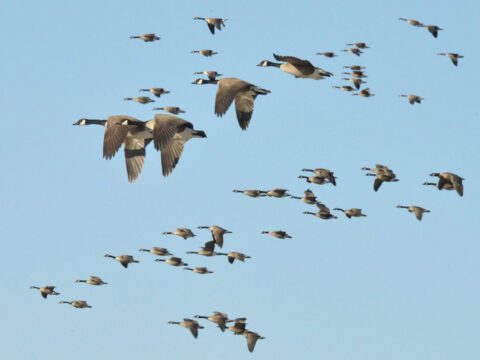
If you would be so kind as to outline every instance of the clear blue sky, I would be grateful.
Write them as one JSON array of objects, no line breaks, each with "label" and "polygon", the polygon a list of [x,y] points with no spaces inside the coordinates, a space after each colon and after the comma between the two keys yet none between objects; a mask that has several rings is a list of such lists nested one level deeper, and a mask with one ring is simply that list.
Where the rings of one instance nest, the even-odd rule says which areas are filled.
[{"label": "clear blue sky", "polygon": [[[52,1],[3,1],[1,12],[1,124],[3,277],[0,304],[2,359],[156,359],[160,358],[233,359],[273,359],[438,360],[479,358],[478,335],[480,292],[478,281],[478,230],[479,176],[478,43],[480,4],[476,1],[276,1]],[[182,106],[185,118],[207,133],[209,138],[189,142],[173,176],[162,178],[159,154],[149,147],[143,174],[136,184],[128,184],[122,152],[110,162],[102,159],[103,128],[71,126],[80,117],[103,118],[113,114],[127,114],[146,120],[153,116],[152,106]],[[325,167],[336,171],[338,186],[309,186],[328,207],[362,207],[368,218],[323,221],[301,213],[312,208],[293,199],[253,199],[232,193],[232,189],[285,187],[298,196],[308,187],[297,177],[303,167]],[[232,109],[221,120],[213,115],[215,86],[192,86],[193,72],[207,69],[238,77],[272,91],[258,100],[249,130],[241,132]],[[196,341],[184,328],[169,326],[166,322],[216,310],[248,318],[248,327],[266,337],[250,355],[244,338],[222,333],[208,322]],[[194,241],[160,235],[164,230],[218,224],[234,232],[225,238],[225,250],[239,250],[253,257],[245,263],[229,265],[224,257],[208,258],[184,255],[210,239],[207,230],[198,230]],[[255,66],[275,53],[305,58],[335,74],[334,78],[318,81],[296,79],[275,69]],[[376,96],[367,100],[331,88],[340,84],[342,65],[367,65],[368,85]],[[136,250],[162,245],[195,266],[206,265],[216,273],[204,277],[152,261],[154,256]],[[465,177],[465,197],[420,185],[435,171],[450,171]],[[402,181],[384,185],[377,194],[360,167],[387,163]],[[138,88],[161,86],[172,92],[150,106],[122,101],[125,96],[139,96]],[[372,47],[360,58],[343,53],[333,60],[314,55],[316,51],[340,50],[351,41],[365,41]],[[428,32],[397,21],[400,16],[437,24],[445,29],[436,40]],[[212,37],[204,23],[192,20],[194,16],[227,17],[226,28]],[[142,262],[126,270],[103,254],[133,254]],[[56,284],[61,295],[44,300],[29,285]],[[431,210],[420,223],[412,215],[394,206],[416,204]],[[73,282],[89,275],[99,275],[110,284],[99,288]],[[128,39],[130,35],[155,31],[163,39],[152,44]],[[261,230],[286,229],[294,238],[284,241],[261,235]],[[86,299],[94,308],[81,310],[58,304],[60,300]],[[410,106],[400,93],[416,93],[426,98],[421,105]],[[458,68],[436,52],[464,53]],[[210,59],[189,52],[199,48],[212,48],[220,54]]]}]

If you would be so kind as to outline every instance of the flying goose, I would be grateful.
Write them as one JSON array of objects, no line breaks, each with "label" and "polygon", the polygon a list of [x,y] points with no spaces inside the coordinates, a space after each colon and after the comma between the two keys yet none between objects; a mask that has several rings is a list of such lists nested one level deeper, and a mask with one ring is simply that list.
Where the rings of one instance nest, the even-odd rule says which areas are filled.
[{"label": "flying goose", "polygon": [[303,197],[291,196],[290,197],[294,199],[299,199],[303,201],[305,203],[310,205],[314,205],[317,204],[317,199],[313,192],[310,190],[308,189],[304,191],[304,195]]},{"label": "flying goose", "polygon": [[163,232],[163,235],[176,235],[181,237],[185,240],[189,238],[197,236],[189,229],[187,228],[178,228],[172,232]]},{"label": "flying goose", "polygon": [[391,170],[387,167],[379,164],[378,163],[374,169],[364,167],[362,170],[366,170],[371,172],[366,174],[366,176],[375,176],[376,178],[374,182],[374,191],[378,191],[383,182],[396,182],[400,180],[396,178],[396,174]]},{"label": "flying goose", "polygon": [[320,185],[322,185],[332,182],[328,179],[330,178],[321,177],[316,175],[312,176],[305,176],[302,175],[297,177],[301,179],[306,179],[307,184],[308,183],[312,183]]},{"label": "flying goose", "polygon": [[214,55],[218,54],[218,52],[216,52],[210,49],[203,49],[199,50],[192,50],[191,53],[197,53],[202,55],[206,57],[212,57]]},{"label": "flying goose", "polygon": [[416,218],[420,221],[422,220],[424,212],[425,213],[427,213],[431,211],[418,206],[406,206],[398,205],[397,208],[403,208],[408,209],[408,211],[415,214]]},{"label": "flying goose", "polygon": [[451,184],[459,195],[463,197],[464,189],[463,184],[463,180],[466,180],[465,179],[455,174],[448,172],[443,172],[441,173],[433,173],[429,175],[431,176],[438,177],[439,179],[437,187],[440,190],[444,189],[447,185],[447,184]]},{"label": "flying goose", "polygon": [[345,85],[341,86],[332,86],[332,88],[335,88],[340,89],[340,90],[349,92],[357,90],[357,89],[349,85]]},{"label": "flying goose", "polygon": [[138,91],[145,92],[149,92],[153,94],[153,95],[157,97],[161,97],[161,95],[168,94],[171,92],[163,88],[151,87],[153,88],[145,89],[141,89]]},{"label": "flying goose", "polygon": [[223,78],[218,81],[218,85],[215,102],[215,113],[218,117],[222,117],[227,111],[235,99],[235,108],[238,122],[242,130],[246,130],[248,128],[254,109],[254,101],[258,95],[265,95],[271,92],[237,78]]},{"label": "flying goose", "polygon": [[363,214],[361,209],[355,208],[346,209],[346,210],[339,208],[335,208],[332,210],[340,211],[344,212],[347,218],[358,217],[365,217],[368,215]]},{"label": "flying goose", "polygon": [[56,292],[55,289],[57,287],[48,285],[48,286],[39,287],[35,286],[30,286],[31,289],[36,289],[40,291],[41,296],[45,299],[47,299],[47,296],[50,295],[58,295],[61,293]]},{"label": "flying goose", "polygon": [[347,68],[354,71],[360,71],[365,69],[365,67],[358,65],[350,65],[348,66],[343,66],[343,68]]},{"label": "flying goose", "polygon": [[423,25],[424,28],[425,26],[430,33],[431,33],[434,38],[437,38],[438,36],[438,31],[444,30],[443,29],[435,25]]},{"label": "flying goose", "polygon": [[352,77],[359,78],[364,78],[368,77],[365,73],[364,71],[360,70],[353,70],[350,72],[342,72],[342,74],[349,75]]},{"label": "flying goose", "polygon": [[401,17],[398,19],[406,22],[410,25],[417,27],[424,27],[424,25],[420,22],[414,19],[410,19],[402,18]]},{"label": "flying goose", "polygon": [[[444,184],[443,189],[438,189],[441,190],[453,190],[455,189],[452,183],[448,182]],[[437,187],[439,185],[436,183],[428,182],[424,182],[423,185],[428,186],[433,186]]]},{"label": "flying goose", "polygon": [[275,230],[277,231],[262,231],[262,234],[268,234],[276,238],[283,239],[287,239],[293,238],[284,231],[280,230]]},{"label": "flying goose", "polygon": [[198,226],[198,229],[207,229],[211,231],[212,237],[215,243],[221,248],[223,247],[224,238],[224,234],[228,234],[232,233],[232,232],[221,227],[219,226],[214,225],[210,226]]},{"label": "flying goose", "polygon": [[414,105],[416,103],[420,104],[421,102],[424,98],[420,96],[413,94],[401,94],[400,97],[404,97],[408,99],[408,102],[412,105]]},{"label": "flying goose", "polygon": [[147,33],[149,34],[145,34],[137,36],[130,36],[130,39],[140,39],[146,42],[154,42],[152,41],[160,40],[161,38],[157,36],[153,33]]},{"label": "flying goose", "polygon": [[231,331],[236,335],[243,335],[246,330],[246,318],[238,318],[231,321],[235,324],[227,328]]},{"label": "flying goose", "polygon": [[187,121],[173,115],[161,114],[156,114],[153,120],[147,121],[134,120],[128,119],[121,123],[125,126],[133,126],[142,131],[149,133],[153,139],[155,149],[161,151],[162,172],[164,177],[171,174],[175,168],[182,154],[185,143],[192,138],[205,138],[207,137],[204,131],[194,129],[193,124]]},{"label": "flying goose", "polygon": [[148,97],[142,96],[140,97],[128,97],[124,98],[124,101],[132,101],[137,102],[144,105],[153,102],[155,102],[156,101]]},{"label": "flying goose", "polygon": [[227,326],[226,323],[234,321],[228,319],[228,315],[224,313],[215,311],[212,315],[208,316],[197,315],[193,317],[195,318],[206,319],[211,322],[217,325],[222,332],[226,331]]},{"label": "flying goose", "polygon": [[177,257],[171,257],[168,259],[155,259],[155,261],[161,262],[165,262],[165,263],[175,267],[184,266],[188,266],[188,264],[183,262],[181,258]]},{"label": "flying goose", "polygon": [[333,52],[317,52],[316,55],[322,55],[328,58],[333,58],[338,56]]},{"label": "flying goose", "polygon": [[198,329],[204,329],[204,327],[199,325],[197,321],[195,320],[184,318],[182,322],[169,321],[168,324],[176,324],[186,328],[189,329],[193,336],[196,338],[198,337]]},{"label": "flying goose", "polygon": [[359,90],[361,86],[361,84],[363,84],[367,83],[360,78],[356,77],[351,77],[353,78],[343,78],[340,80],[344,80],[352,82],[357,90]]},{"label": "flying goose", "polygon": [[145,148],[151,141],[151,135],[143,130],[136,127],[120,126],[125,120],[138,120],[133,117],[126,115],[112,115],[105,120],[93,119],[87,119],[83,118],[72,124],[77,126],[98,125],[105,126],[103,148],[103,158],[109,160],[113,158],[120,148],[124,143],[124,149],[127,173],[129,182],[135,182],[139,176],[143,167],[145,155]]},{"label": "flying goose", "polygon": [[323,204],[321,203],[317,203],[317,208],[320,210],[316,213],[305,211],[302,213],[307,214],[313,215],[321,219],[326,220],[333,219],[337,219],[337,216],[331,214],[330,209]]},{"label": "flying goose", "polygon": [[155,110],[162,110],[164,111],[172,114],[177,115],[181,113],[185,113],[186,112],[179,107],[168,106],[166,107],[157,107],[152,109]]},{"label": "flying goose", "polygon": [[194,268],[184,267],[184,270],[188,270],[199,274],[210,274],[214,272],[207,269],[209,268],[205,267],[196,267]]},{"label": "flying goose", "polygon": [[375,96],[375,94],[371,93],[369,88],[364,88],[366,89],[362,89],[359,93],[354,93],[350,95],[354,96],[369,97]]},{"label": "flying goose", "polygon": [[246,189],[244,190],[233,190],[233,192],[238,193],[242,193],[247,196],[256,198],[257,197],[262,197],[266,196],[266,194],[260,190]]},{"label": "flying goose", "polygon": [[225,27],[225,21],[227,21],[227,19],[219,18],[205,18],[196,16],[195,15],[194,20],[204,20],[206,23],[209,29],[212,34],[215,34],[215,28],[220,31],[222,28],[222,26]]},{"label": "flying goose", "polygon": [[328,179],[330,183],[332,183],[335,187],[336,185],[336,177],[334,176],[334,172],[329,170],[329,169],[320,168],[312,169],[307,169],[305,168],[301,170],[304,172],[312,172],[316,174],[314,175]]},{"label": "flying goose", "polygon": [[83,300],[75,300],[71,301],[61,301],[58,303],[63,304],[69,304],[74,307],[80,309],[90,308],[93,306],[88,305],[87,301]]},{"label": "flying goose", "polygon": [[233,264],[235,260],[237,260],[243,262],[246,260],[244,259],[248,259],[251,257],[242,253],[234,251],[227,253],[216,253],[216,255],[222,255],[227,256],[228,260],[230,264]]},{"label": "flying goose", "polygon": [[243,334],[247,340],[247,345],[249,352],[253,352],[256,344],[257,340],[261,339],[265,339],[265,337],[261,336],[258,334],[254,332],[247,330],[245,330]]},{"label": "flying goose", "polygon": [[276,188],[271,190],[265,191],[261,191],[264,193],[268,196],[278,198],[289,197],[292,195],[288,194],[288,189]]},{"label": "flying goose", "polygon": [[159,256],[170,256],[172,255],[166,248],[154,247],[150,248],[152,249],[145,249],[143,248],[139,249],[139,251],[146,252]]},{"label": "flying goose", "polygon": [[301,59],[291,56],[284,56],[273,54],[274,58],[278,61],[284,62],[282,63],[276,63],[265,60],[261,61],[257,66],[267,67],[271,66],[280,68],[280,70],[293,75],[296,78],[305,78],[317,80],[327,77],[333,76],[333,74],[318,67],[315,67],[310,61]]},{"label": "flying goose", "polygon": [[363,53],[359,48],[355,47],[353,47],[346,49],[342,49],[343,52],[348,52],[354,55],[359,56]]},{"label": "flying goose", "polygon": [[128,265],[132,263],[139,263],[139,261],[135,260],[134,260],[133,256],[129,255],[121,255],[115,256],[108,254],[107,254],[103,256],[105,257],[112,258],[120,262],[120,263],[124,268],[128,268]]},{"label": "flying goose", "polygon": [[203,71],[199,72],[195,72],[192,74],[196,75],[200,75],[203,74],[207,76],[209,80],[216,80],[216,78],[222,76],[222,74],[221,74],[216,71]]},{"label": "flying goose", "polygon": [[345,45],[349,46],[353,46],[359,49],[367,49],[370,47],[364,42],[357,42],[355,43],[350,43]]},{"label": "flying goose", "polygon": [[217,84],[218,82],[218,80],[214,79],[204,79],[198,78],[192,82],[192,84],[199,85],[213,84]]},{"label": "flying goose", "polygon": [[215,254],[215,241],[213,240],[206,242],[203,247],[199,248],[202,250],[196,251],[188,251],[187,254],[196,254],[204,256],[209,256],[207,257],[214,256]]},{"label": "flying goose", "polygon": [[464,56],[457,53],[438,53],[438,55],[445,56],[449,57],[452,62],[455,66],[458,66],[458,59],[463,58],[464,58]]},{"label": "flying goose", "polygon": [[105,282],[99,277],[97,276],[90,276],[89,279],[85,280],[77,280],[74,282],[79,283],[85,283],[96,286],[99,286],[109,284]]}]

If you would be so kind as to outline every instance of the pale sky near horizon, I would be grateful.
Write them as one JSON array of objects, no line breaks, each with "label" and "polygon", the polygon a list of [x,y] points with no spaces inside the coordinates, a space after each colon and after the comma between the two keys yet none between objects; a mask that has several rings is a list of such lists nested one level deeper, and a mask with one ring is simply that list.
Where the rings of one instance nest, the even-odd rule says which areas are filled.
[{"label": "pale sky near horizon", "polygon": [[[424,360],[479,359],[480,290],[478,276],[480,246],[475,226],[479,199],[479,176],[478,43],[480,3],[473,1],[281,1],[80,1],[6,1],[0,10],[2,54],[0,72],[4,87],[0,94],[3,177],[1,236],[4,242],[0,332],[3,359],[34,360],[157,359],[161,358],[232,359]],[[150,145],[142,174],[135,184],[128,184],[122,150],[111,162],[102,159],[103,128],[71,126],[78,118],[101,118],[122,113],[146,120],[152,118],[154,106],[179,106],[187,111],[182,117],[207,133],[208,138],[190,140],[174,173],[165,179],[161,174],[160,156]],[[249,130],[241,132],[232,107],[222,119],[213,114],[216,86],[193,86],[194,71],[215,70],[271,90],[269,95],[257,97]],[[325,221],[301,213],[315,208],[292,199],[252,198],[233,193],[232,189],[285,187],[298,197],[308,187],[330,208],[361,207],[368,217],[348,220],[340,212],[338,220]],[[250,355],[243,337],[221,332],[206,320],[197,340],[185,329],[166,322],[213,312],[224,311],[232,317],[248,317],[248,328],[265,336]],[[297,79],[274,68],[256,67],[261,60],[273,60],[272,53],[304,58],[336,75],[320,81]],[[252,256],[244,263],[229,264],[224,257],[208,258],[184,254],[210,240],[209,232],[195,227],[217,224],[234,232],[225,237],[224,251],[240,251]],[[331,87],[342,84],[342,65],[366,65],[368,86],[376,96],[365,100]],[[208,266],[215,274],[202,276],[154,261],[154,255],[138,252],[138,248],[164,246],[193,266]],[[465,197],[422,185],[432,172],[451,171],[465,178]],[[360,167],[386,164],[396,172],[400,182],[384,184],[376,194]],[[298,178],[304,168],[326,167],[336,172],[337,186],[307,184]],[[124,97],[146,95],[137,89],[156,86],[172,91],[149,106],[123,101]],[[227,17],[226,27],[212,36],[204,22],[192,20],[194,16]],[[413,18],[443,28],[436,40],[428,32],[399,21],[398,17]],[[105,254],[133,254],[140,262],[125,269],[111,259],[103,258]],[[340,51],[349,42],[366,41],[370,46],[360,58]],[[177,227],[191,227],[198,236],[188,240],[161,234]],[[44,299],[28,286],[56,285],[61,295]],[[419,205],[431,210],[421,222],[398,205]],[[163,39],[152,44],[129,39],[130,35],[154,32]],[[109,284],[100,288],[74,282],[98,274]],[[93,308],[80,310],[57,302],[85,298]],[[261,230],[286,230],[294,239],[281,240],[261,234]],[[424,97],[422,104],[412,106],[398,94],[414,93]],[[457,52],[465,56],[456,67],[438,52]],[[189,51],[205,47],[220,53],[209,59]],[[321,51],[335,51],[340,55],[332,60],[314,54]]]}]

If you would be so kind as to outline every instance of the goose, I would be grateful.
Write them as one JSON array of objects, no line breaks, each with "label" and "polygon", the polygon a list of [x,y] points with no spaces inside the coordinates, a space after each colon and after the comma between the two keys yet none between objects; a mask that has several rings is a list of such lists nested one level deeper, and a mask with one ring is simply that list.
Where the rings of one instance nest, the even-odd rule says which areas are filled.
[{"label": "goose", "polygon": [[349,75],[352,77],[357,78],[364,78],[368,77],[365,73],[364,71],[360,70],[353,70],[350,72],[342,72],[342,74]]},{"label": "goose", "polygon": [[151,87],[153,88],[145,89],[141,89],[138,91],[143,92],[149,92],[153,94],[155,96],[160,98],[162,96],[160,95],[168,94],[171,92],[163,88]]},{"label": "goose", "polygon": [[231,321],[235,324],[227,328],[231,331],[236,335],[243,335],[246,330],[246,318],[238,318]]},{"label": "goose", "polygon": [[185,267],[184,270],[188,270],[199,274],[210,274],[214,272],[207,269],[209,268],[205,267],[197,267],[193,268]]},{"label": "goose", "polygon": [[370,47],[364,42],[358,42],[354,43],[346,44],[348,46],[353,46],[359,49],[367,49]]},{"label": "goose", "polygon": [[193,336],[196,338],[198,337],[198,330],[200,329],[204,329],[204,327],[200,325],[197,321],[192,319],[184,318],[183,321],[179,322],[173,321],[169,321],[168,324],[174,324],[179,325],[188,329],[189,329]]},{"label": "goose", "polygon": [[218,81],[218,85],[215,102],[215,113],[218,117],[222,117],[227,111],[235,99],[235,106],[238,123],[242,130],[246,130],[248,128],[254,109],[254,101],[258,95],[265,95],[271,92],[237,78],[223,78]]},{"label": "goose", "polygon": [[303,214],[308,214],[313,215],[321,219],[326,220],[333,219],[337,219],[337,216],[331,214],[330,209],[323,204],[319,203],[316,204],[319,210],[317,213],[310,212],[306,211],[303,212]]},{"label": "goose", "polygon": [[191,53],[197,53],[202,55],[206,57],[212,57],[214,55],[218,54],[218,52],[216,52],[210,49],[203,49],[199,50],[192,50]]},{"label": "goose", "polygon": [[347,68],[354,71],[360,71],[365,69],[365,67],[358,65],[350,65],[348,66],[343,66],[344,69]]},{"label": "goose", "polygon": [[130,116],[124,115],[111,115],[106,120],[92,119],[87,119],[83,118],[72,124],[77,126],[98,125],[105,126],[103,146],[103,158],[109,160],[115,156],[123,143],[126,164],[126,168],[129,182],[134,182],[138,179],[143,167],[145,156],[145,148],[151,141],[151,134],[135,127],[119,126],[126,120],[138,120]]},{"label": "goose", "polygon": [[195,72],[192,74],[196,75],[200,75],[203,74],[207,76],[209,80],[216,80],[216,78],[222,76],[222,74],[221,74],[216,71],[203,71],[199,72]]},{"label": "goose", "polygon": [[171,232],[163,232],[163,235],[174,235],[182,237],[185,240],[189,238],[197,236],[189,229],[187,228],[177,228],[177,229]]},{"label": "goose", "polygon": [[238,193],[242,193],[247,196],[255,198],[258,197],[262,197],[266,196],[266,194],[260,190],[248,189],[244,189],[246,190],[233,190],[233,192]]},{"label": "goose", "polygon": [[48,285],[48,286],[39,287],[35,286],[30,286],[31,289],[36,289],[40,291],[41,296],[45,299],[47,299],[48,295],[59,295],[61,294],[56,291],[55,290],[55,286]]},{"label": "goose", "polygon": [[448,184],[453,184],[450,186],[453,186],[457,193],[462,197],[464,192],[463,181],[465,179],[455,174],[448,172],[443,172],[441,173],[433,173],[429,175],[431,176],[438,177],[439,179],[437,187],[440,190],[444,189],[447,185]]},{"label": "goose", "polygon": [[214,79],[204,79],[198,78],[192,82],[192,84],[199,85],[213,84],[217,84],[218,82],[218,80]]},{"label": "goose", "polygon": [[209,316],[195,315],[194,318],[205,319],[217,325],[222,332],[223,332],[227,329],[227,325],[226,324],[233,321],[228,319],[228,315],[225,313],[215,311],[213,314]]},{"label": "goose", "polygon": [[105,282],[99,277],[97,276],[90,276],[89,279],[85,280],[77,280],[74,282],[79,283],[85,283],[96,286],[99,286],[109,284]]},{"label": "goose", "polygon": [[147,33],[149,34],[145,34],[137,36],[130,36],[130,39],[140,39],[146,42],[151,42],[162,39],[153,33]]},{"label": "goose", "polygon": [[426,27],[429,32],[431,33],[434,38],[437,38],[438,36],[438,31],[444,30],[443,29],[435,25],[425,25],[422,27]]},{"label": "goose", "polygon": [[364,88],[366,89],[362,89],[359,93],[355,93],[351,95],[353,96],[357,96],[366,97],[368,98],[369,97],[375,96],[375,94],[371,93],[369,88]]},{"label": "goose", "polygon": [[[453,190],[455,189],[453,185],[454,184],[447,182],[449,183],[445,183],[442,190]],[[437,187],[439,185],[436,183],[428,182],[424,182],[423,185],[428,186],[433,186]]]},{"label": "goose", "polygon": [[247,330],[245,330],[245,332],[243,334],[247,340],[247,345],[249,352],[253,353],[257,340],[261,339],[265,339],[265,337],[261,336],[258,334],[254,332]]},{"label": "goose", "polygon": [[315,54],[318,55],[322,55],[328,58],[333,58],[338,56],[333,52],[319,52]]},{"label": "goose", "polygon": [[344,212],[347,218],[358,217],[365,217],[368,215],[363,214],[361,209],[355,208],[346,209],[346,210],[339,208],[335,208],[332,210],[336,211],[340,211]]},{"label": "goose", "polygon": [[410,25],[417,27],[423,27],[424,25],[420,22],[414,19],[410,19],[402,18],[400,16],[399,20],[407,22]]},{"label": "goose", "polygon": [[142,96],[140,97],[128,97],[124,98],[124,101],[132,101],[137,102],[141,104],[147,104],[153,102],[155,102],[156,101],[148,97]]},{"label": "goose", "polygon": [[143,131],[153,137],[154,145],[155,149],[161,151],[162,173],[165,177],[171,174],[175,168],[182,154],[186,142],[193,138],[207,138],[205,131],[193,129],[193,124],[187,121],[173,115],[161,114],[156,114],[153,120],[147,121],[134,120],[128,119],[121,123],[124,125],[133,126],[139,131]]},{"label": "goose", "polygon": [[227,19],[219,18],[205,18],[196,16],[195,18],[194,16],[194,20],[204,20],[206,23],[211,33],[211,34],[215,34],[215,28],[220,31],[222,28],[222,26],[225,27],[225,21],[227,21]]},{"label": "goose", "polygon": [[216,244],[221,248],[223,247],[224,238],[224,234],[228,234],[232,233],[232,232],[221,227],[219,226],[214,225],[210,226],[198,226],[198,229],[207,229],[211,231],[212,237]]},{"label": "goose", "polygon": [[302,176],[298,176],[298,178],[305,179],[307,183],[312,183],[320,185],[323,185],[331,182],[330,181],[328,178],[321,177],[316,175],[314,176],[306,176],[300,175]]},{"label": "goose", "polygon": [[316,174],[314,175],[328,179],[330,183],[332,183],[335,187],[336,185],[336,177],[334,176],[334,172],[328,169],[321,168],[311,169],[307,169],[305,168],[301,170],[304,172],[312,172]]},{"label": "goose", "polygon": [[75,300],[71,301],[61,301],[58,303],[63,304],[68,304],[74,307],[79,309],[92,308],[92,306],[88,305],[87,301],[83,300]]},{"label": "goose", "polygon": [[181,258],[177,257],[171,257],[168,259],[155,259],[155,261],[161,262],[165,262],[165,263],[175,267],[184,266],[188,266],[188,264],[183,262],[183,261]]},{"label": "goose", "polygon": [[371,171],[371,173],[367,173],[366,176],[375,176],[376,178],[374,182],[374,191],[378,191],[383,182],[396,182],[400,180],[396,178],[396,174],[391,170],[387,167],[382,165],[376,165],[376,169],[363,168],[363,170],[367,170]]},{"label": "goose", "polygon": [[344,85],[342,86],[332,86],[332,88],[335,88],[340,89],[340,90],[349,92],[354,91],[357,89],[349,85]]},{"label": "goose", "polygon": [[452,62],[455,66],[458,66],[458,59],[463,58],[464,58],[464,56],[457,53],[438,53],[438,55],[445,56],[449,57]]},{"label": "goose", "polygon": [[293,238],[284,231],[280,230],[275,230],[277,231],[262,231],[262,234],[268,234],[276,238],[283,239],[287,239]]},{"label": "goose", "polygon": [[237,260],[243,262],[247,259],[251,258],[251,257],[242,253],[234,251],[232,251],[228,253],[216,253],[216,255],[222,255],[227,256],[228,260],[230,264],[233,264],[235,260]]},{"label": "goose", "polygon": [[210,241],[206,242],[203,247],[199,248],[202,250],[196,251],[188,251],[187,254],[196,254],[209,257],[215,255],[214,249],[215,251],[215,241],[213,240]]},{"label": "goose", "polygon": [[423,216],[424,213],[428,213],[431,211],[418,206],[406,206],[398,205],[397,208],[403,208],[408,209],[408,211],[415,214],[416,218],[420,221],[422,220]]},{"label": "goose", "polygon": [[108,254],[107,254],[103,256],[105,257],[112,258],[120,262],[120,263],[124,268],[128,268],[128,265],[132,263],[138,263],[140,262],[136,260],[130,255],[121,255],[115,256]]},{"label": "goose", "polygon": [[276,188],[271,190],[265,191],[261,191],[264,193],[268,196],[278,198],[289,197],[292,195],[288,194],[288,189]]},{"label": "goose", "polygon": [[368,171],[369,171],[376,174],[382,172],[391,172],[391,171],[387,166],[379,164],[376,164],[374,168],[362,167],[361,170]]},{"label": "goose", "polygon": [[146,249],[142,248],[138,250],[144,252],[148,252],[154,255],[161,256],[170,256],[172,255],[166,248],[154,247],[150,248],[152,249]]},{"label": "goose", "polygon": [[333,74],[318,67],[315,67],[310,61],[301,59],[291,56],[284,56],[273,54],[274,58],[278,61],[284,62],[282,63],[276,63],[265,60],[261,61],[257,66],[268,67],[278,67],[283,71],[287,73],[292,74],[296,78],[305,78],[317,80],[327,77],[333,76]]},{"label": "goose", "polygon": [[354,55],[359,56],[364,53],[358,48],[356,47],[352,47],[347,49],[342,49],[343,52],[348,52]]},{"label": "goose", "polygon": [[310,190],[308,189],[304,191],[304,195],[303,197],[291,196],[290,197],[294,199],[299,199],[303,202],[310,205],[314,205],[317,204],[317,199],[313,192]]},{"label": "goose", "polygon": [[408,99],[408,102],[412,105],[414,105],[416,103],[420,104],[421,102],[424,98],[420,96],[413,94],[401,94],[400,97],[404,97]]},{"label": "goose", "polygon": [[152,109],[155,110],[162,110],[164,111],[172,114],[177,115],[181,113],[185,113],[186,112],[179,107],[168,106],[166,107],[157,107]]},{"label": "goose", "polygon": [[354,77],[350,78],[342,78],[342,80],[344,80],[352,82],[357,90],[359,90],[361,86],[361,84],[363,84],[367,83],[360,78]]}]

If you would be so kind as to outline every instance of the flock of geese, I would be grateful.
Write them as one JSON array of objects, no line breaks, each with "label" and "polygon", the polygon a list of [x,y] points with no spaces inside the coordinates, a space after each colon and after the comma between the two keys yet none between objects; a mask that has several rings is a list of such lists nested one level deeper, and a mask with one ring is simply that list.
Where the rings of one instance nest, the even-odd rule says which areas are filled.
[{"label": "flock of geese", "polygon": [[[97,125],[104,127],[103,158],[109,160],[115,156],[123,145],[128,178],[129,182],[135,182],[141,174],[146,153],[146,147],[152,142],[155,150],[160,152],[163,176],[169,176],[177,165],[186,144],[192,138],[207,138],[205,131],[196,129],[192,123],[176,116],[186,112],[177,106],[154,107],[168,114],[155,114],[153,119],[144,121],[128,115],[113,115],[105,119],[82,118],[73,124],[78,126]],[[218,86],[214,104],[214,113],[219,117],[225,116],[234,101],[237,122],[242,130],[247,130],[253,115],[254,103],[258,95],[268,95],[270,91],[246,81],[233,77],[218,78],[223,74],[210,70],[193,73],[207,77],[194,80],[192,84],[201,85],[212,84]],[[319,80],[334,76],[331,72],[314,65],[310,61],[292,56],[273,54],[274,61],[263,60],[256,66],[265,67],[274,67],[297,78]],[[337,219],[327,206],[319,201],[312,190],[306,189],[303,196],[296,196],[289,194],[287,189],[277,188],[268,190],[250,189],[232,191],[254,198],[264,197],[297,199],[308,205],[316,205],[317,212],[304,211],[304,214],[312,215],[322,220]],[[186,252],[187,254],[207,257],[226,256],[230,265],[237,261],[243,262],[251,257],[239,251],[217,252],[216,248],[224,248],[224,236],[232,232],[219,226],[199,226],[198,229],[209,229],[213,239],[207,242],[199,250]],[[227,313],[215,312],[210,316],[195,315],[194,319],[205,319],[217,325],[223,333],[227,329],[237,335],[243,335],[247,340],[248,351],[253,352],[256,342],[264,337],[246,328],[246,318],[229,319]],[[361,88],[366,82],[365,67],[358,65],[343,66],[351,72],[342,72],[351,77],[342,79],[353,84],[333,87],[362,97],[370,97],[375,95],[367,88]],[[174,255],[166,248],[154,247],[149,249],[141,248],[139,252],[147,252],[157,256],[155,262],[160,262],[202,275],[213,274],[206,266],[191,267],[179,257]],[[425,186],[434,186],[441,190],[454,190],[463,197],[463,178],[450,172],[431,173],[431,176],[439,178],[437,182],[424,182]],[[337,179],[332,170],[321,168],[311,169],[305,168],[301,171],[306,174],[297,177],[309,184],[322,185],[330,184],[336,187]],[[395,173],[385,165],[378,164],[373,167],[364,167],[367,176],[374,177],[373,190],[378,191],[383,183],[393,183],[399,181]],[[189,330],[196,339],[199,330],[204,328],[198,321],[190,318],[185,318],[181,321],[169,321],[169,323],[181,326]],[[212,34],[223,29],[227,19],[195,17],[194,20],[204,21]],[[425,25],[417,20],[401,18],[399,19],[419,28],[425,28],[436,38],[442,29],[435,25]],[[365,50],[371,48],[364,42],[348,43],[349,48],[341,50],[360,57]],[[348,219],[367,217],[360,208],[345,208],[334,207],[333,211],[343,212]],[[114,255],[106,254],[105,257],[116,260],[125,268],[134,263],[140,263],[131,255]],[[424,214],[431,211],[416,205],[397,205],[398,208],[406,209],[415,215],[418,220],[422,220]],[[186,240],[196,236],[189,228],[179,228],[172,231],[166,231],[162,235],[175,235]],[[43,298],[54,295],[61,295],[54,286],[30,286],[39,291]],[[293,238],[284,230],[265,230],[260,233],[280,239],[288,239]],[[76,280],[77,283],[84,283],[95,286],[108,285],[99,276],[91,276],[87,279]],[[170,92],[164,88],[154,87],[139,91],[150,93],[159,99]],[[63,301],[59,302],[80,309],[92,308],[85,300]],[[151,33],[129,37],[147,42],[159,41],[161,37]],[[399,96],[407,98],[410,104],[420,104],[424,97],[413,94],[403,94]],[[124,98],[141,104],[148,104],[156,101],[146,96]],[[450,58],[456,67],[463,56],[456,53],[438,53]],[[192,50],[208,58],[218,53],[210,49]],[[325,51],[316,53],[329,59],[339,56],[332,51]]]}]

